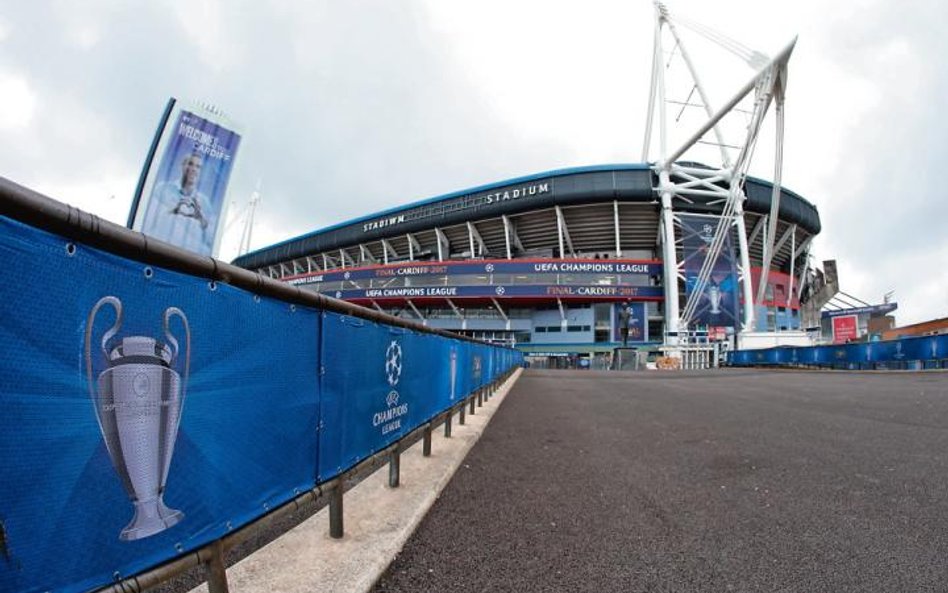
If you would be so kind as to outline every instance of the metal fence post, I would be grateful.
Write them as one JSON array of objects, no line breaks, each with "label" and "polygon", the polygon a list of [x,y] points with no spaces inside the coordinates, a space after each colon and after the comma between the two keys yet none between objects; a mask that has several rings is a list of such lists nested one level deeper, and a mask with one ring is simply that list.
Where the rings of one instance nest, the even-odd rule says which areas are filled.
[{"label": "metal fence post", "polygon": [[229,592],[224,561],[223,542],[219,540],[213,543],[211,555],[205,566],[209,593],[227,593]]},{"label": "metal fence post", "polygon": [[453,409],[449,409],[447,416],[444,423],[444,438],[452,438],[452,423]]},{"label": "metal fence post", "polygon": [[469,414],[474,415],[475,413],[475,408],[476,398],[473,394],[470,396],[469,403]]},{"label": "metal fence post", "polygon": [[389,472],[389,487],[394,488],[399,487],[400,481],[400,447],[396,446],[390,455]]},{"label": "metal fence post", "polygon": [[459,413],[459,425],[465,425],[465,422],[466,404],[462,402]]},{"label": "metal fence post", "polygon": [[478,407],[482,407],[483,405],[483,397],[484,389],[482,388],[478,389],[476,398]]},{"label": "metal fence post", "polygon": [[341,478],[338,484],[334,487],[330,496],[329,505],[330,537],[336,539],[341,539],[344,533],[343,524],[343,481]]},{"label": "metal fence post", "polygon": [[430,423],[425,426],[423,433],[423,457],[431,457],[432,433],[432,429]]}]

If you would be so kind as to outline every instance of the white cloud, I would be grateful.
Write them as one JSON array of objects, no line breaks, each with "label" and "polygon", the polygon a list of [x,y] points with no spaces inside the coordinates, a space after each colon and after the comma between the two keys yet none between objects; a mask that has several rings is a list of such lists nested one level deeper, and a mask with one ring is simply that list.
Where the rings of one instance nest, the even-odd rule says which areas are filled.
[{"label": "white cloud", "polygon": [[34,114],[37,101],[35,94],[25,78],[13,75],[6,75],[0,72],[0,95],[3,99],[2,108],[0,108],[0,131],[22,130],[31,124]]},{"label": "white cloud", "polygon": [[[265,3],[208,1],[129,4],[120,0],[90,0],[81,4],[56,1],[14,3],[0,18],[0,94],[5,100],[0,116],[0,174],[121,222],[164,101],[171,95],[216,103],[244,125],[245,138],[228,197],[242,206],[260,177],[265,187],[254,233],[256,247],[354,217],[446,192],[557,167],[640,160],[651,55],[653,10],[650,2],[497,0]],[[947,249],[938,197],[948,126],[940,111],[948,99],[948,74],[937,57],[948,54],[946,37],[933,24],[948,22],[948,9],[938,0],[918,0],[911,9],[890,0],[860,0],[843,3],[671,0],[670,9],[771,54],[796,33],[801,34],[791,62],[784,183],[819,206],[823,223],[817,257],[839,259],[844,289],[870,300],[895,287],[903,320],[937,314],[946,274],[938,274]],[[692,52],[714,102],[723,101],[750,73],[697,41]],[[772,137],[763,137],[752,173],[769,178]],[[236,244],[241,224],[230,230]]]},{"label": "white cloud", "polygon": [[97,171],[93,174],[66,180],[42,181],[30,185],[32,189],[85,211],[94,213],[102,218],[124,226],[127,220],[129,208],[129,202],[124,196],[127,187],[134,186],[138,178],[123,170],[108,169]]}]

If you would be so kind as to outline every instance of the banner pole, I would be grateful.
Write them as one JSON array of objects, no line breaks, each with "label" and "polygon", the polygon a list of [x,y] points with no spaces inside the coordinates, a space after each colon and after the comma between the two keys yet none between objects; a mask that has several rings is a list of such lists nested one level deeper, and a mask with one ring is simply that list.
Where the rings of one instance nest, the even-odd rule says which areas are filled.
[{"label": "banner pole", "polygon": [[141,200],[148,174],[151,168],[158,145],[166,127],[172,111],[177,100],[173,97],[169,99],[161,118],[145,160],[136,187],[126,227],[132,230]]}]

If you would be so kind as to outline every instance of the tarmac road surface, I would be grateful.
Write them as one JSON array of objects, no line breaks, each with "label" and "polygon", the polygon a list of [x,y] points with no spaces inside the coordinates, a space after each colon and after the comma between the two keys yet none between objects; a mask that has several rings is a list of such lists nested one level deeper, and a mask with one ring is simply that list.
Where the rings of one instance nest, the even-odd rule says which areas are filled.
[{"label": "tarmac road surface", "polygon": [[522,376],[421,525],[375,587],[376,592],[425,591],[598,591],[665,592],[709,591],[884,592],[948,591],[948,372],[876,373],[723,370],[706,372],[638,373],[575,371],[528,371]]}]

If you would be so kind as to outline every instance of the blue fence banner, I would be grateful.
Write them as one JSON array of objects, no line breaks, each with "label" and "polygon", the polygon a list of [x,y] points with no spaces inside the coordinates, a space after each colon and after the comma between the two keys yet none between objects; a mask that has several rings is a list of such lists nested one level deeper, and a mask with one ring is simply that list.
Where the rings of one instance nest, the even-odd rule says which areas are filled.
[{"label": "blue fence banner", "polygon": [[110,583],[224,535],[315,484],[318,413],[319,312],[173,272],[136,264],[0,217],[0,255],[5,263],[0,313],[3,319],[0,351],[0,519],[6,553],[0,555],[0,591],[81,591]]},{"label": "blue fence banner", "polygon": [[235,287],[136,262],[0,217],[0,257],[4,262],[0,304],[0,492],[0,591],[86,591],[109,585],[208,544],[262,516],[413,431],[523,361],[520,352],[323,311],[254,294]]},{"label": "blue fence banner", "polygon": [[324,365],[322,383],[322,418],[319,453],[320,481],[328,480],[374,453],[395,442],[451,406],[453,402],[467,395],[457,392],[467,387],[458,362],[465,359],[464,352],[472,344],[399,328],[386,326],[364,319],[327,312],[323,314]]},{"label": "blue fence banner", "polygon": [[903,369],[948,368],[948,335],[906,337],[894,340],[806,347],[779,347],[755,350],[739,350],[728,353],[728,363],[733,366],[811,366],[846,369]]}]

